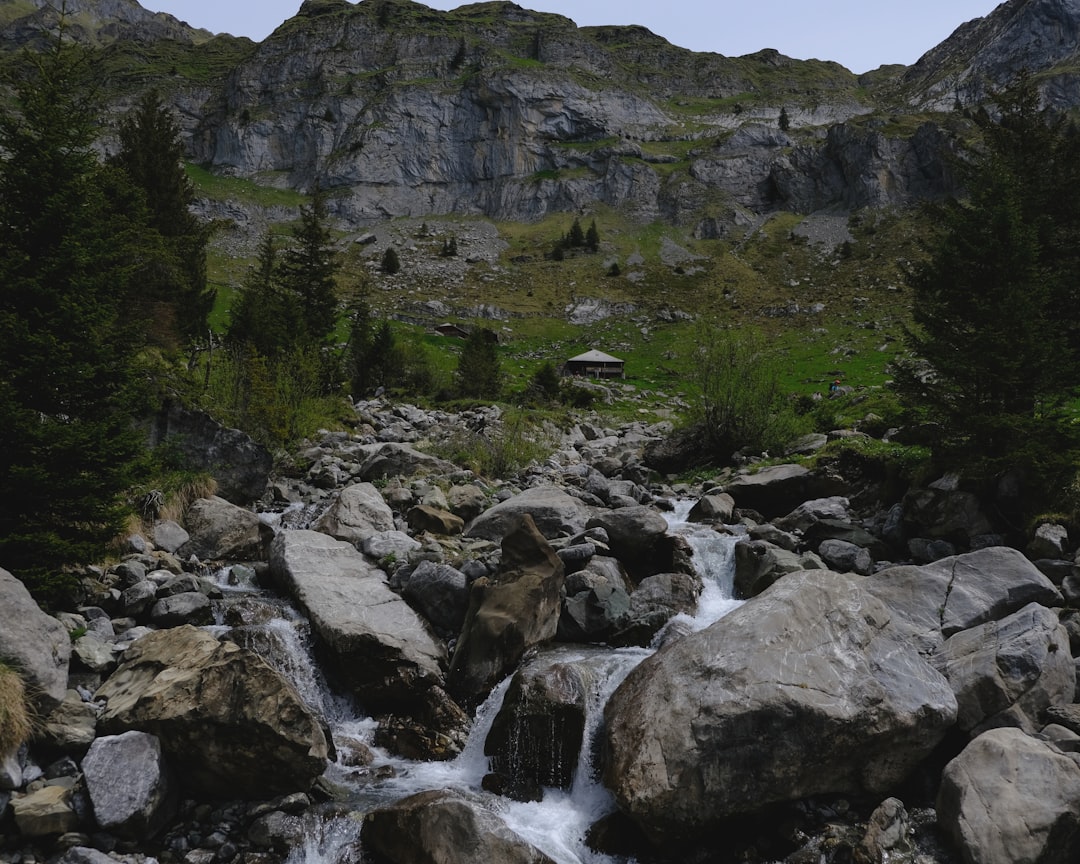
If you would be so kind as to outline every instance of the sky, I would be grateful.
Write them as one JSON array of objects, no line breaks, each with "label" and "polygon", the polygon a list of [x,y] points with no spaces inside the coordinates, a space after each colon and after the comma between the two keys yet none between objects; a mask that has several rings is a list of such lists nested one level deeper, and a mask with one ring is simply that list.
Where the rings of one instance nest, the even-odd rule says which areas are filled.
[{"label": "sky", "polygon": [[[770,47],[796,59],[835,60],[857,74],[885,64],[913,64],[921,55],[948,37],[962,23],[988,14],[998,5],[994,0],[517,0],[518,5],[534,10],[562,14],[582,26],[609,24],[640,24],[678,46],[697,51],[709,51],[736,57]],[[299,9],[299,0],[139,0],[145,8],[169,13],[193,26],[261,40]],[[424,5],[443,10],[457,8],[462,2],[429,0]]]}]

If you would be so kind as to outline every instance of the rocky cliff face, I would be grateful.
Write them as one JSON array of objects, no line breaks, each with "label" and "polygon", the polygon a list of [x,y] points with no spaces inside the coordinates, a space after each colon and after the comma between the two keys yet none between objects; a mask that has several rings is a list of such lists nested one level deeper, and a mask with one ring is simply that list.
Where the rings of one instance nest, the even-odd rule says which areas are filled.
[{"label": "rocky cliff face", "polygon": [[[646,221],[661,219],[695,228],[700,236],[716,236],[777,207],[803,212],[905,204],[954,191],[944,157],[952,146],[942,117],[911,121],[901,101],[930,113],[980,99],[987,81],[999,85],[1021,64],[1040,73],[1049,101],[1060,105],[1080,103],[1076,76],[1066,70],[1074,58],[1080,21],[1080,0],[1010,0],[985,18],[969,23],[907,70],[858,78],[835,63],[791,60],[769,49],[737,59],[683,50],[639,27],[578,28],[567,17],[530,11],[510,2],[478,3],[443,13],[409,0],[309,0],[258,47],[212,60],[226,70],[177,86],[174,73],[165,88],[177,101],[192,158],[221,172],[280,187],[329,189],[336,214],[356,226],[399,216],[476,215],[521,222],[602,202]],[[138,31],[142,39],[197,41],[199,34],[169,17],[147,13],[133,0],[77,0],[80,14],[94,33]],[[22,18],[5,29],[8,44],[31,25]],[[129,85],[143,87],[154,76],[142,71]]]}]

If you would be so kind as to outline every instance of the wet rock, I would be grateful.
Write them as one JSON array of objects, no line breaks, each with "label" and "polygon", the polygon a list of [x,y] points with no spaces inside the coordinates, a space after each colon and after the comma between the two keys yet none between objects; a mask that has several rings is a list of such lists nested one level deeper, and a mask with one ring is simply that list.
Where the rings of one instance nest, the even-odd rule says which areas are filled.
[{"label": "wet rock", "polygon": [[688,514],[687,521],[692,522],[720,522],[727,523],[732,522],[735,504],[734,499],[726,493],[718,493],[705,495],[695,503]]},{"label": "wet rock", "polygon": [[153,625],[159,628],[177,627],[183,624],[205,625],[212,622],[212,611],[210,598],[200,592],[188,592],[161,598],[151,607],[150,618]]},{"label": "wet rock", "polygon": [[792,552],[762,540],[736,543],[735,550],[735,570],[734,585],[737,596],[747,598],[756,596],[787,574],[810,569],[828,569],[816,554]]},{"label": "wet rock", "polygon": [[664,517],[651,507],[635,505],[614,510],[600,512],[588,520],[586,528],[601,528],[606,531],[613,554],[622,562],[632,576],[637,580],[658,572],[671,571],[672,549],[670,543],[663,542],[668,538],[668,526]]}]

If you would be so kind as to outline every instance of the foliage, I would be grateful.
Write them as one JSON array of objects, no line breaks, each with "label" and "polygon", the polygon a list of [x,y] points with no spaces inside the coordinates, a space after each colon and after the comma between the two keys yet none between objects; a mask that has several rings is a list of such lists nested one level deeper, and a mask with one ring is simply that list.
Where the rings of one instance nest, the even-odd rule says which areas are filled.
[{"label": "foliage", "polygon": [[598,251],[600,239],[595,219],[593,219],[585,235],[584,244],[589,251],[594,253]]},{"label": "foliage", "polygon": [[316,188],[311,204],[301,208],[300,224],[293,230],[291,242],[283,252],[278,275],[282,291],[293,300],[299,312],[300,340],[304,346],[324,345],[328,343],[336,325],[338,309],[336,279],[340,266],[339,256],[333,246],[330,231],[326,223],[328,217],[325,194]]},{"label": "foliage", "polygon": [[147,92],[121,122],[118,132],[120,150],[110,161],[122,170],[145,197],[149,224],[162,236],[165,254],[157,258],[152,281],[144,283],[144,296],[149,295],[169,309],[176,335],[184,340],[205,336],[208,315],[214,304],[215,291],[207,285],[206,248],[210,229],[189,211],[194,198],[194,187],[184,167],[179,125],[156,91]]},{"label": "foliage", "polygon": [[1037,92],[1029,77],[1022,75],[998,99],[999,117],[981,114],[982,146],[961,169],[968,194],[966,201],[950,200],[936,208],[938,230],[929,242],[925,258],[909,274],[915,300],[909,344],[914,355],[928,365],[906,364],[896,379],[906,405],[946,428],[940,448],[965,462],[992,470],[1012,464],[1042,465],[1077,445],[1065,407],[1075,388],[1080,333],[1075,274],[1080,260],[1077,241],[1080,230],[1080,209],[1071,193],[1080,172],[1078,141],[1039,110]]},{"label": "foliage", "polygon": [[781,109],[778,120],[778,125],[781,131],[788,131],[790,127],[790,119],[786,107],[781,107]]},{"label": "foliage", "polygon": [[39,596],[66,587],[63,567],[98,557],[124,521],[122,493],[133,482],[141,440],[132,420],[144,405],[139,376],[140,341],[135,310],[148,261],[161,246],[154,243],[156,233],[141,220],[146,212],[122,171],[100,165],[93,150],[96,114],[83,86],[89,72],[61,36],[47,54],[31,59],[28,73],[13,82],[18,110],[0,115],[0,241],[0,417],[0,559]]},{"label": "foliage", "polygon": [[400,259],[397,252],[392,246],[388,246],[383,255],[381,261],[381,270],[388,275],[393,275],[399,273],[401,269]]},{"label": "foliage", "polygon": [[459,359],[455,375],[456,389],[458,395],[465,398],[496,399],[500,394],[502,387],[502,376],[497,351],[497,338],[494,333],[487,329],[478,327],[472,331],[466,341]]},{"label": "foliage", "polygon": [[510,477],[524,469],[530,464],[547,458],[555,448],[552,438],[542,425],[531,422],[526,409],[520,407],[511,414],[505,414],[499,424],[478,432],[463,428],[433,449],[435,454],[485,477],[502,478]]},{"label": "foliage", "polygon": [[545,361],[532,375],[524,393],[525,401],[538,403],[558,401],[560,395],[561,377],[552,361]]},{"label": "foliage", "polygon": [[748,448],[758,451],[781,448],[802,430],[802,426],[780,384],[780,368],[764,337],[756,331],[730,331],[702,325],[698,330],[695,378],[702,392],[693,417],[701,426],[708,449],[717,459],[726,460],[737,450]]},{"label": "foliage", "polygon": [[21,744],[28,740],[33,730],[30,710],[25,691],[25,686],[18,672],[0,660],[0,760],[15,752]]}]

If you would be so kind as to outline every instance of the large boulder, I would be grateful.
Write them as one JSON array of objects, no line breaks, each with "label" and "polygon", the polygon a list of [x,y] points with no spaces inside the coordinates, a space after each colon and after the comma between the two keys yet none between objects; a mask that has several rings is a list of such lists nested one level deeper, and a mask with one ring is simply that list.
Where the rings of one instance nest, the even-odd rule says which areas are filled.
[{"label": "large boulder", "polygon": [[326,512],[311,527],[336,539],[347,541],[359,548],[365,540],[377,533],[395,530],[393,513],[378,490],[371,483],[359,483],[344,488],[335,497],[333,502]]},{"label": "large boulder", "polygon": [[824,794],[882,794],[903,780],[935,747],[956,718],[956,700],[946,680],[924,660],[891,624],[891,612],[864,589],[861,578],[824,571],[808,571],[789,575],[709,628],[665,646],[630,673],[605,706],[605,780],[621,807],[658,843],[703,833],[731,817],[778,803]]},{"label": "large boulder", "polygon": [[369,813],[365,818],[361,834],[365,855],[370,855],[374,864],[418,864],[424,862],[447,864],[454,862],[489,862],[501,864],[555,864],[552,860],[513,832],[478,796],[464,792],[444,790],[423,792]]},{"label": "large boulder", "polygon": [[68,671],[72,648],[68,631],[59,621],[43,612],[20,580],[4,569],[0,568],[0,643],[0,660],[14,667],[23,679],[35,707],[43,716],[54,709],[64,700],[67,691]]},{"label": "large boulder", "polygon": [[273,535],[272,529],[255,514],[220,497],[216,496],[194,501],[185,515],[185,524],[191,539],[176,551],[182,557],[195,556],[202,560],[265,560],[267,547]]},{"label": "large boulder", "polygon": [[367,448],[367,455],[360,468],[360,476],[367,480],[424,474],[450,475],[458,469],[449,462],[421,452],[406,444],[400,443],[384,443]]},{"label": "large boulder", "polygon": [[259,656],[230,642],[219,642],[211,635],[190,625],[146,634],[128,649],[118,670],[100,687],[94,697],[107,703],[98,725],[107,735],[139,730],[156,736],[183,784],[192,792],[212,797],[257,798],[309,789],[327,765],[329,746],[320,720],[302,701],[293,686]]},{"label": "large boulder", "polygon": [[1031,602],[1054,608],[1063,604],[1061,595],[1048,578],[1017,550],[1007,547],[991,547],[961,555],[948,557],[926,565],[903,565],[879,571],[867,580],[867,589],[893,610],[920,649],[927,653],[935,651],[946,638],[962,630],[1009,615]]},{"label": "large boulder", "polygon": [[651,507],[638,505],[597,512],[586,524],[587,529],[602,528],[607,532],[610,547],[613,553],[624,565],[636,581],[647,576],[672,570],[673,549],[672,544],[663,542],[667,537],[668,523],[661,514]]},{"label": "large boulder", "polygon": [[105,736],[94,741],[82,762],[81,767],[98,826],[116,835],[133,839],[147,839],[153,837],[175,814],[177,799],[170,771],[164,759],[160,742],[153,735],[133,730],[117,736]]},{"label": "large boulder", "polygon": [[731,495],[738,508],[755,510],[770,519],[783,516],[807,500],[846,494],[846,490],[838,479],[820,472],[813,472],[803,466],[791,464],[784,464],[764,468],[755,472],[737,476],[723,487],[722,491]]},{"label": "large boulder", "polygon": [[763,540],[736,543],[734,551],[735,568],[734,587],[738,597],[747,598],[758,595],[786,574],[811,569],[827,569],[819,557],[812,553],[799,553],[785,549]]},{"label": "large boulder", "polygon": [[191,468],[210,472],[217,483],[217,494],[233,503],[245,504],[261,497],[265,490],[273,463],[270,452],[241,431],[225,427],[203,412],[190,410],[175,402],[168,402],[150,425],[148,437],[151,448],[166,443],[180,453]]},{"label": "large boulder", "polygon": [[583,531],[591,514],[587,505],[563,491],[554,487],[543,486],[531,488],[487,510],[475,519],[465,533],[466,537],[500,541],[519,523],[523,515],[528,514],[539,531],[546,538],[577,535]]},{"label": "large boulder", "polygon": [[468,613],[450,667],[449,688],[454,695],[471,704],[480,702],[494,685],[513,670],[530,647],[552,639],[556,634],[561,605],[561,591],[565,577],[564,565],[538,529],[530,515],[525,514],[503,540],[500,568],[493,578],[481,577],[471,585]]},{"label": "large boulder", "polygon": [[40,837],[64,834],[75,831],[79,825],[79,819],[73,801],[74,794],[72,789],[62,785],[47,785],[26,793],[14,796],[10,802],[18,832],[25,838]]},{"label": "large boulder", "polygon": [[963,861],[981,864],[1016,864],[1021,861],[1036,864],[1072,864],[1080,859],[1080,767],[1074,755],[1061,752],[1053,743],[1033,738],[1017,728],[999,728],[981,734],[945,767],[937,801],[938,823],[960,851]]},{"label": "large boulder", "polygon": [[415,719],[432,732],[433,755],[447,756],[459,743],[468,718],[451,710],[450,728],[446,728],[448,700],[442,690],[447,653],[425,620],[388,586],[385,574],[350,544],[313,531],[288,531],[280,533],[271,545],[270,572],[275,583],[298,604],[310,620],[314,633],[324,648],[332,676],[343,682],[369,711],[378,714],[402,714]]},{"label": "large boulder", "polygon": [[905,496],[903,503],[904,519],[919,536],[957,541],[966,546],[973,537],[993,533],[993,524],[983,511],[981,501],[975,494],[960,489],[956,478],[950,476],[931,484],[927,487],[912,489]]},{"label": "large boulder", "polygon": [[1073,658],[1068,650],[1068,634],[1055,612],[1037,604],[1031,604],[1000,621],[993,621],[959,632],[948,639],[934,660],[953,688],[958,704],[957,722],[960,728],[977,734],[985,729],[998,726],[1017,726],[1031,733],[1041,730],[1043,713],[1050,705],[1071,705],[1075,694],[1076,674]]}]

